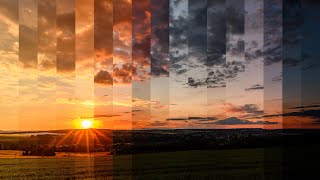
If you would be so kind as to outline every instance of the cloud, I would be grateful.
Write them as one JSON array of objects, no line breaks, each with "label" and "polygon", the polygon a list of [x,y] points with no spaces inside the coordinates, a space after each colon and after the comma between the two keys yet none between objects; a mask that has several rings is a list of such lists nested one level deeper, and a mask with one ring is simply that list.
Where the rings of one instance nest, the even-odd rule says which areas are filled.
[{"label": "cloud", "polygon": [[226,112],[233,113],[238,113],[242,114],[237,117],[248,118],[262,118],[260,117],[264,114],[263,110],[260,110],[258,106],[254,104],[246,104],[242,106],[236,106],[232,104],[228,103],[226,103],[225,106]]},{"label": "cloud", "polygon": [[157,106],[157,108],[160,103],[161,102],[157,101],[145,100],[137,98],[133,98],[132,101],[133,106],[136,107],[147,107],[147,108],[151,106],[149,105]]},{"label": "cloud", "polygon": [[288,67],[294,67],[300,64],[302,60],[296,58],[288,57],[284,59],[283,60],[283,64]]},{"label": "cloud", "polygon": [[[1,34],[0,36],[1,38],[5,38],[7,39],[6,42],[11,41],[16,41],[13,39],[16,39],[19,35],[19,1],[17,0],[3,0],[1,1],[0,2],[0,22],[1,24],[3,23],[5,25],[1,25],[1,27],[1,31],[6,32],[2,34],[4,35],[5,33],[5,37],[1,37]],[[0,46],[2,50],[4,50],[9,47],[7,44],[4,45],[3,46],[1,42]]]},{"label": "cloud", "polygon": [[283,43],[284,47],[288,47],[288,46],[300,48],[301,44],[302,36],[301,29],[304,21],[303,20],[302,12],[301,7],[301,2],[299,1],[286,1],[284,6],[283,4]]},{"label": "cloud", "polygon": [[244,0],[234,0],[229,3],[227,3],[227,8],[226,12],[227,20],[227,29],[228,33],[235,34],[243,34],[244,32],[244,13],[245,15],[244,8]]},{"label": "cloud", "polygon": [[281,81],[282,79],[282,72],[281,74],[276,76],[272,77],[272,81],[277,82],[277,81]]},{"label": "cloud", "polygon": [[301,106],[293,107],[288,109],[300,109],[313,108],[320,108],[320,104],[315,104],[315,105]]},{"label": "cloud", "polygon": [[245,44],[243,39],[239,39],[237,40],[233,41],[235,42],[231,41],[228,41],[227,45],[226,50],[228,53],[234,56],[239,55],[244,53],[244,50]]},{"label": "cloud", "polygon": [[[189,29],[188,22],[188,12],[185,10],[188,9],[188,5],[187,1],[176,0],[174,1],[169,1],[169,7],[170,11],[169,15],[170,27],[170,34],[169,32],[170,39],[169,43],[170,47],[170,72],[178,76],[184,75],[187,71],[188,67],[187,61],[184,60],[188,58],[188,27]],[[177,79],[175,79],[175,81],[180,81]]]},{"label": "cloud", "polygon": [[114,66],[111,73],[108,71],[100,70],[94,77],[94,82],[98,84],[104,85],[121,84],[130,84],[132,81],[132,73],[133,75],[136,71],[136,68],[131,65],[133,64],[129,63],[126,63],[122,64],[114,64]]},{"label": "cloud", "polygon": [[150,42],[151,30],[150,25],[151,21],[150,4],[150,0],[142,0],[138,2],[133,1],[132,8],[132,23],[133,31],[132,36],[133,40],[132,49],[132,59],[133,65],[137,70],[133,75],[133,79],[137,81],[143,81],[150,78],[150,46],[151,46]]},{"label": "cloud", "polygon": [[166,120],[173,121],[186,121],[190,120],[201,121],[208,121],[217,120],[217,118],[215,117],[194,117],[182,118],[178,117],[176,118],[169,118]]},{"label": "cloud", "polygon": [[98,1],[94,1],[94,44],[95,60],[99,68],[102,68],[106,66],[112,66],[113,62],[112,56],[113,48],[113,18],[112,1],[110,0],[102,0]]},{"label": "cloud", "polygon": [[208,17],[207,24],[207,33],[208,38],[207,47],[208,51],[207,60],[207,65],[210,66],[219,65],[223,63],[225,63],[226,45],[226,13],[225,2],[223,1],[208,1],[207,4]]},{"label": "cloud", "polygon": [[151,1],[151,15],[152,13],[151,20],[151,75],[156,77],[163,76],[169,76],[169,9],[168,4],[169,6],[169,1],[167,0],[154,0],[156,1]]},{"label": "cloud", "polygon": [[114,7],[113,16],[113,20],[116,24],[113,25],[124,23],[128,21],[129,19],[127,18],[132,16],[132,4],[131,0],[117,0],[116,3],[113,3],[113,9]]},{"label": "cloud", "polygon": [[37,30],[25,25],[20,25],[19,28],[19,62],[21,62],[24,68],[37,68],[38,64],[37,61],[37,56],[38,42],[36,36],[37,38],[38,34]]},{"label": "cloud", "polygon": [[107,85],[111,85],[113,84],[113,80],[112,76],[108,71],[100,70],[94,77],[94,82],[98,84]]},{"label": "cloud", "polygon": [[118,117],[122,115],[112,114],[98,114],[100,115],[96,115],[89,117],[81,117],[78,119],[94,119],[103,118],[107,118]]},{"label": "cloud", "polygon": [[261,90],[265,88],[263,86],[259,84],[254,84],[256,85],[252,85],[251,87],[245,89],[245,91],[259,90]]},{"label": "cloud", "polygon": [[247,120],[242,120],[235,117],[231,117],[226,119],[216,121],[213,123],[211,124],[224,125],[258,125],[262,124],[260,125],[274,124],[278,124],[277,122],[263,121],[257,121],[255,122]]},{"label": "cloud", "polygon": [[116,83],[127,84],[132,82],[132,74],[134,74],[136,70],[136,68],[132,67],[132,64],[130,63],[124,63],[126,64],[122,64],[114,65],[113,71],[113,75],[112,73],[114,83]]},{"label": "cloud", "polygon": [[282,14],[283,16],[281,1],[279,1],[275,0],[265,1],[264,6],[264,46],[263,50],[264,60],[265,65],[269,65],[283,61],[282,60]]},{"label": "cloud", "polygon": [[226,67],[226,71],[228,71],[224,74],[226,74],[226,78],[230,79],[234,79],[238,74],[239,72],[243,72],[245,71],[245,67],[244,62],[236,61],[230,61],[232,62],[227,62]]},{"label": "cloud", "polygon": [[60,72],[66,73],[75,71],[75,20],[74,3],[62,3],[61,1],[57,7],[57,23],[56,21],[57,28],[57,49],[56,53],[57,57],[56,62],[57,67],[57,71]]},{"label": "cloud", "polygon": [[281,114],[274,114],[264,115],[263,117],[269,118],[270,117],[276,117],[287,116],[304,117],[308,117],[314,120],[315,123],[320,123],[320,109],[310,109],[306,110],[302,110],[294,112],[290,112]]},{"label": "cloud", "polygon": [[151,123],[148,125],[153,126],[157,126],[157,127],[161,126],[165,126],[169,125],[169,123],[164,121],[155,121]]},{"label": "cloud", "polygon": [[206,86],[207,84],[207,82],[202,80],[201,78],[200,80],[198,79],[196,80],[191,77],[188,78],[188,83],[187,84],[191,87],[198,88],[196,87],[202,86]]},{"label": "cloud", "polygon": [[255,112],[259,110],[258,106],[254,104],[246,104],[243,106],[234,106],[233,104],[227,103],[226,104],[226,111],[229,112],[244,112],[251,113]]}]

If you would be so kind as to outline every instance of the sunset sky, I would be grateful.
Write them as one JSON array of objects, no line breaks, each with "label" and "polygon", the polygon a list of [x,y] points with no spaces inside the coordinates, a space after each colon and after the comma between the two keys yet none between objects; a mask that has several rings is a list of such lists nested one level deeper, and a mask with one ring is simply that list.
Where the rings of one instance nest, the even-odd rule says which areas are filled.
[{"label": "sunset sky", "polygon": [[85,119],[93,120],[95,128],[118,129],[193,128],[320,128],[320,122],[320,60],[320,54],[318,50],[320,39],[320,20],[319,3],[312,1],[264,0],[0,0],[0,110],[1,118],[0,130],[42,130],[79,128],[78,123]]}]

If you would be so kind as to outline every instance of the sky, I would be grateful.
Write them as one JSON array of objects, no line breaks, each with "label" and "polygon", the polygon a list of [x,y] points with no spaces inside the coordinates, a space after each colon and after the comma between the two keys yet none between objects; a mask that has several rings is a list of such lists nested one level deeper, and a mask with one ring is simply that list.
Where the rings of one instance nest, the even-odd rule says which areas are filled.
[{"label": "sky", "polygon": [[220,128],[320,128],[320,84],[316,81],[320,74],[319,64],[320,20],[319,3],[311,0],[264,0],[90,0],[0,0],[0,112],[1,116],[0,130],[43,130],[80,128],[81,121],[88,119],[94,121],[94,128],[117,129]]}]

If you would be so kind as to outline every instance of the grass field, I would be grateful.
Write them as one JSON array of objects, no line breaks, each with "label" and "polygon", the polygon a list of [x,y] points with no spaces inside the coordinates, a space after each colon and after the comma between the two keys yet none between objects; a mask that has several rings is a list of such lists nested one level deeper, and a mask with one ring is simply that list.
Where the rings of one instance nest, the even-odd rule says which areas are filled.
[{"label": "grass field", "polygon": [[[278,149],[245,149],[241,150],[222,150],[200,151],[192,151],[170,152],[131,155],[93,157],[47,158],[32,158],[28,159],[24,158],[4,158],[0,159],[0,179],[57,179],[61,178],[76,179],[170,179],[241,179],[245,180],[256,179],[269,179],[268,176],[275,178],[281,169],[278,169],[281,158],[276,158]],[[269,159],[265,161],[266,154],[272,153],[273,160]]]}]

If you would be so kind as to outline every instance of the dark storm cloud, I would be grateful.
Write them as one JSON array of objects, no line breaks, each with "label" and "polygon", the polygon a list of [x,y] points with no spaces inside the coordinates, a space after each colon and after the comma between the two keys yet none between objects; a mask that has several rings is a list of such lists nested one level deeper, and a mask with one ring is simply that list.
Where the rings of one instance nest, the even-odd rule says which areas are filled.
[{"label": "dark storm cloud", "polygon": [[[188,46],[188,38],[187,34],[189,26],[188,25],[188,17],[186,12],[188,8],[185,3],[183,5],[181,0],[177,0],[173,1],[170,1],[170,10],[169,17],[170,25],[169,29],[170,33],[169,32],[170,40],[170,71],[178,75],[179,75],[183,74],[187,72],[187,63],[186,59],[188,58],[188,50],[187,52]],[[178,14],[174,17],[174,12]]]},{"label": "dark storm cloud", "polygon": [[244,0],[228,0],[226,5],[227,7],[226,12],[227,24],[227,32],[233,34],[243,34],[244,32]]},{"label": "dark storm cloud", "polygon": [[299,0],[284,0],[283,3],[283,44],[286,46],[299,46],[301,42],[302,38],[302,31],[303,19],[301,7],[301,1]]},{"label": "dark storm cloud", "polygon": [[207,30],[207,64],[206,62],[207,68],[208,75],[207,73],[207,87],[210,88],[225,87],[226,58],[226,0],[220,0],[218,1],[208,1],[208,7],[207,11],[208,15],[207,24],[208,29]]},{"label": "dark storm cloud", "polygon": [[274,63],[277,63],[282,61],[282,2],[280,1],[275,0],[271,0],[269,1],[264,1],[264,49],[263,47],[264,61],[265,65],[270,65]]},{"label": "dark storm cloud", "polygon": [[188,23],[189,27],[188,32],[188,75],[189,79],[187,85],[191,86],[189,87],[207,86],[207,74],[203,74],[207,72],[207,12],[207,0],[199,0],[197,1],[189,1],[188,8]]},{"label": "dark storm cloud", "polygon": [[197,1],[189,1],[189,10],[188,19],[189,29],[188,34],[189,56],[193,57],[202,64],[205,64],[207,60],[207,9],[207,5],[206,0],[201,0]]},{"label": "dark storm cloud", "polygon": [[259,84],[254,84],[256,85],[252,85],[251,87],[245,89],[245,91],[259,90],[261,90],[265,88],[263,86]]},{"label": "dark storm cloud", "polygon": [[151,0],[151,41],[152,42],[151,49],[151,72],[152,76],[158,77],[161,76],[168,76],[169,74],[169,1],[167,0]]}]

